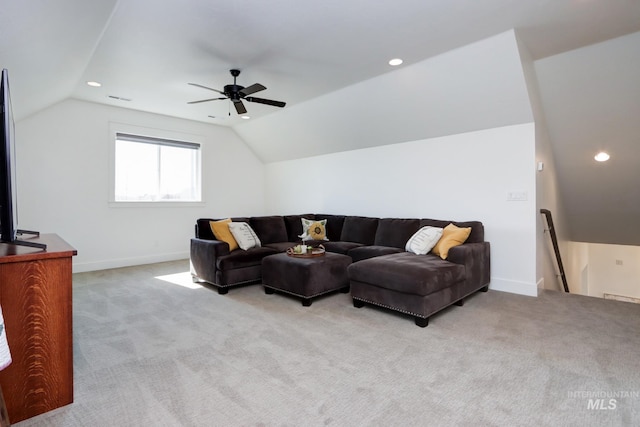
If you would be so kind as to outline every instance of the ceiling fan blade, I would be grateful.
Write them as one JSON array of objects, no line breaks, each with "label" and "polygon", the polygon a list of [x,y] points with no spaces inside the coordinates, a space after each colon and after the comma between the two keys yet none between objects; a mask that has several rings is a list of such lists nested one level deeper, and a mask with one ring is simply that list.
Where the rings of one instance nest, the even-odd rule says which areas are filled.
[{"label": "ceiling fan blade", "polygon": [[214,98],[201,100],[195,101],[187,102],[187,104],[194,104],[206,102],[217,100],[225,100],[228,98],[224,97],[220,97],[218,98]]},{"label": "ceiling fan blade", "polygon": [[246,114],[247,112],[247,111],[242,101],[238,100],[233,100],[234,106],[238,114]]},{"label": "ceiling fan blade", "polygon": [[287,104],[285,102],[266,99],[253,97],[247,97],[244,99],[250,102],[254,102],[273,106],[279,107],[283,107]]},{"label": "ceiling fan blade", "polygon": [[246,96],[266,89],[266,87],[261,84],[257,83],[242,89],[239,91],[242,95]]},{"label": "ceiling fan blade", "polygon": [[187,83],[190,85],[206,89],[217,92],[224,95],[224,92],[205,86],[195,83]]}]

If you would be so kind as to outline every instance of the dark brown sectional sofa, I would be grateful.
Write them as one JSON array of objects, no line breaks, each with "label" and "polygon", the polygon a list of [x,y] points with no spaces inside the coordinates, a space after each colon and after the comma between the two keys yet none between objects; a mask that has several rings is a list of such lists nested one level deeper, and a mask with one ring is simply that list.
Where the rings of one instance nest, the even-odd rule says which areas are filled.
[{"label": "dark brown sectional sofa", "polygon": [[[302,232],[301,218],[327,220],[326,228],[328,241],[321,242],[327,251],[351,256],[352,263],[348,268],[353,305],[358,308],[368,303],[410,315],[418,326],[426,326],[431,315],[454,303],[462,305],[464,298],[478,290],[487,291],[490,278],[490,244],[484,240],[484,228],[482,223],[477,221],[462,222],[427,219],[375,218],[369,217],[320,214],[246,217],[231,218],[235,222],[247,222],[261,240],[262,247],[246,250],[238,249],[231,252],[227,243],[216,240],[210,227],[212,219],[202,218],[197,220],[190,248],[191,273],[195,282],[208,282],[217,287],[219,293],[224,294],[233,286],[250,283],[259,283],[262,277],[262,259],[267,256],[280,253],[299,243]],[[471,232],[464,244],[451,248],[446,261],[433,254],[418,255],[404,251],[410,237],[423,226],[445,227],[451,223],[459,227],[471,227]]]}]

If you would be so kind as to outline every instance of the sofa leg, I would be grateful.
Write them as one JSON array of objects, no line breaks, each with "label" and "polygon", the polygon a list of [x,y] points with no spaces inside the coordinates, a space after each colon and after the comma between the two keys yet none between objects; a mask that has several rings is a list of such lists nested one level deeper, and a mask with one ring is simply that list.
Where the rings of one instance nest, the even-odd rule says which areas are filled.
[{"label": "sofa leg", "polygon": [[223,295],[227,294],[228,292],[228,288],[226,287],[218,287],[218,294]]},{"label": "sofa leg", "polygon": [[415,320],[415,324],[420,327],[423,328],[428,326],[429,318],[427,317],[428,318],[417,317],[416,315]]},{"label": "sofa leg", "polygon": [[489,285],[487,285],[480,289],[481,292],[488,292],[489,288]]},{"label": "sofa leg", "polygon": [[346,286],[340,289],[341,294],[342,293],[349,293],[350,289],[350,286]]},{"label": "sofa leg", "polygon": [[264,287],[265,294],[273,294],[275,293],[274,289],[272,289],[268,287]]},{"label": "sofa leg", "polygon": [[464,304],[464,299],[461,299],[457,301],[456,300],[455,305],[459,306],[463,306]]},{"label": "sofa leg", "polygon": [[366,304],[362,301],[358,300],[354,298],[353,301],[353,306],[357,308],[360,308],[364,306]]},{"label": "sofa leg", "polygon": [[305,307],[310,307],[312,302],[310,298],[303,298],[302,301],[302,305]]}]

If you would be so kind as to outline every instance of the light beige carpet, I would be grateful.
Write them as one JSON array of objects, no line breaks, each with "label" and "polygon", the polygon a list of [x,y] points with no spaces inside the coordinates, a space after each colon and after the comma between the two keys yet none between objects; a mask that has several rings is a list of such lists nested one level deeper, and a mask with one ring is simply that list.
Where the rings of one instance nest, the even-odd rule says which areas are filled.
[{"label": "light beige carpet", "polygon": [[284,295],[266,295],[260,285],[237,288],[222,297],[210,288],[189,287],[188,260],[74,275],[74,335],[75,403],[14,425],[18,427],[45,426],[435,426],[459,425],[534,426],[640,425],[640,305],[545,291],[538,299],[493,291],[470,296],[463,307],[451,307],[431,318],[428,328],[417,328],[411,318],[374,308],[353,308],[349,295],[339,293],[316,300],[309,308]]}]

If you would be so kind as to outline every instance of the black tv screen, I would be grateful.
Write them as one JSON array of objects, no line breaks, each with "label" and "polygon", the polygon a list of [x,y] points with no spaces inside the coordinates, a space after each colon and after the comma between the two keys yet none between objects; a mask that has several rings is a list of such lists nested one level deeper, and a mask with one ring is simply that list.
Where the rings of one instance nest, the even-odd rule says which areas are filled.
[{"label": "black tv screen", "polygon": [[14,123],[13,121],[8,76],[8,71],[4,68],[2,72],[0,94],[0,102],[2,110],[2,114],[0,138],[2,138],[0,149],[0,240],[4,242],[13,242],[16,240],[17,226],[17,215],[16,206],[17,206],[15,182],[16,182],[15,167]]}]

